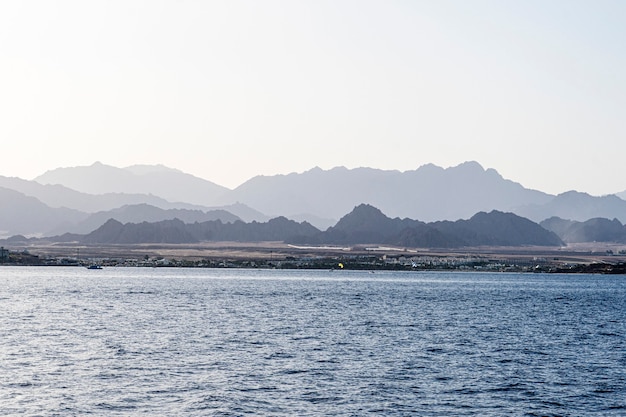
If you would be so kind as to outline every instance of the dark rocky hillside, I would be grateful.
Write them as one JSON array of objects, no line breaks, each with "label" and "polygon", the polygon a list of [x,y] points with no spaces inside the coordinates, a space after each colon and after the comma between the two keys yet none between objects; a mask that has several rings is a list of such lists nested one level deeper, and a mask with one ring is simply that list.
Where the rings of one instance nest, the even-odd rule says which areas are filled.
[{"label": "dark rocky hillside", "polygon": [[430,224],[442,233],[454,236],[463,243],[462,246],[521,246],[526,245],[549,246],[559,246],[563,244],[560,238],[554,233],[527,219],[511,213],[505,213],[494,210],[489,213],[481,212],[476,214],[467,220],[437,222]]},{"label": "dark rocky hillside", "polygon": [[278,217],[262,223],[255,221],[248,223],[238,220],[231,223],[225,223],[219,220],[189,223],[174,219],[155,222],[124,223],[110,218],[105,224],[86,235],[67,234],[51,239],[55,241],[75,241],[87,244],[195,243],[206,241],[229,241],[250,242],[277,241],[300,244],[328,244],[332,245],[385,244],[404,247],[448,248],[470,246],[559,246],[564,244],[556,234],[529,220],[510,213],[495,211],[489,213],[481,212],[466,220],[426,223],[411,219],[389,218],[377,208],[366,204],[361,204],[347,214],[334,226],[323,232],[306,222],[299,223],[284,217]]},{"label": "dark rocky hillside", "polygon": [[488,213],[480,212],[468,220],[464,220],[427,223],[409,219],[389,218],[379,210],[369,205],[360,205],[344,217],[333,227],[314,236],[302,239],[300,243],[333,244],[353,244],[376,243],[413,247],[438,247],[443,248],[469,246],[521,246],[526,245],[549,246],[559,246],[563,243],[557,235],[529,220],[510,213],[495,211]]},{"label": "dark rocky hillside", "polygon": [[424,225],[424,223],[418,221],[407,219],[402,220],[398,218],[392,219],[386,216],[378,209],[370,205],[362,204],[353,209],[353,211],[341,218],[337,224],[316,237],[320,243],[346,244],[355,243],[385,243],[407,229]]},{"label": "dark rocky hillside", "polygon": [[111,219],[98,229],[78,239],[81,243],[94,244],[121,244],[164,243],[176,244],[187,243],[196,243],[202,241],[235,241],[248,242],[271,241],[284,241],[296,236],[306,236],[320,232],[308,223],[299,223],[280,217],[264,223],[236,221],[232,223],[223,223],[219,220],[199,223],[186,224],[178,219],[149,223],[148,222],[123,224],[117,220]]},{"label": "dark rocky hillside", "polygon": [[89,233],[105,223],[109,219],[114,219],[124,224],[129,223],[140,223],[145,222],[152,223],[167,220],[178,219],[185,223],[206,222],[204,221],[220,220],[225,223],[240,220],[239,218],[225,210],[211,210],[205,211],[201,210],[179,209],[163,209],[147,204],[137,204],[135,205],[126,205],[114,210],[103,211],[92,214],[87,218],[76,225],[69,228],[68,231],[72,233]]}]

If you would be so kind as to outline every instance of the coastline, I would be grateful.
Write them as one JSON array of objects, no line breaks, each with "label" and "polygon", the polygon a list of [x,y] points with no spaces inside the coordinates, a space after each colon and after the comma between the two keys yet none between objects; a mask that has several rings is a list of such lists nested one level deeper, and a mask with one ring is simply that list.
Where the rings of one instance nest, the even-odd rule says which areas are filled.
[{"label": "coastline", "polygon": [[294,246],[279,242],[248,243],[244,242],[211,242],[188,245],[156,244],[122,245],[82,245],[71,243],[6,248],[8,255],[1,260],[0,265],[49,266],[86,266],[97,264],[106,267],[156,267],[318,269],[435,271],[439,270],[452,271],[528,272],[626,274],[626,255],[605,244],[574,245],[566,247],[469,247],[449,249],[404,248],[384,246],[374,244],[336,247],[328,246]]}]

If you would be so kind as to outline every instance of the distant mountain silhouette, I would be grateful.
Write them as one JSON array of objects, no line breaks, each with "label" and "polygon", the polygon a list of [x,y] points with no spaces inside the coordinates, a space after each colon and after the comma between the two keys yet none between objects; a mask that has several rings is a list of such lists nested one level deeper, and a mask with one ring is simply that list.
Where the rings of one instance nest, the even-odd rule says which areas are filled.
[{"label": "distant mountain silhouette", "polygon": [[476,162],[467,162],[458,166],[446,169],[431,165],[425,165],[413,171],[389,171],[367,168],[348,169],[340,166],[327,171],[317,168],[298,174],[254,177],[232,191],[205,180],[162,166],[134,166],[126,168],[117,168],[98,163],[85,167],[61,168],[47,172],[35,179],[42,184],[60,184],[75,190],[92,194],[101,194],[114,192],[151,194],[172,202],[182,202],[209,207],[241,203],[272,217],[280,215],[306,220],[325,228],[335,223],[338,218],[355,206],[363,202],[373,205],[394,216],[407,217],[428,221],[464,219],[479,211],[501,210],[508,211],[517,206],[546,203],[552,196],[541,192],[526,189],[519,184],[502,178],[494,169],[484,169]]},{"label": "distant mountain silhouette", "polygon": [[[117,168],[98,163],[89,166],[57,169],[44,174],[36,179],[47,185],[15,178],[0,177],[0,186],[38,199],[51,208],[67,208],[89,213],[107,211],[130,205],[147,204],[164,210],[177,209],[208,211],[220,209],[228,211],[246,222],[265,222],[274,217],[283,216],[298,222],[306,221],[321,230],[328,230],[343,215],[362,202],[376,207],[393,217],[416,219],[423,222],[452,221],[469,218],[476,213],[493,211],[510,212],[537,222],[554,216],[579,221],[600,217],[617,219],[626,223],[626,202],[616,196],[595,197],[573,191],[555,196],[525,188],[519,184],[502,178],[494,169],[485,169],[476,162],[468,162],[446,169],[429,164],[412,171],[390,171],[367,168],[350,169],[339,167],[328,170],[317,168],[302,173],[255,177],[233,190],[161,165],[136,165],[125,168]],[[67,223],[51,222],[40,230],[28,210],[15,210],[14,223],[24,226],[30,222],[32,226],[15,228],[26,234],[63,231],[61,224],[76,225],[87,217],[79,213]],[[421,234],[405,231],[405,237],[422,241],[428,230],[433,241],[443,237],[430,227]],[[82,228],[68,228],[64,231],[85,231],[96,222]],[[152,221],[158,218],[147,217],[141,221]],[[125,219],[140,222],[139,217]]]},{"label": "distant mountain silhouette", "polygon": [[117,220],[111,219],[94,231],[81,238],[79,242],[90,244],[129,244],[152,243],[167,243],[171,244],[190,243],[195,243],[199,240],[191,234],[184,223],[178,219],[149,223],[148,222],[123,224]]},{"label": "distant mountain silhouette", "polygon": [[265,223],[236,221],[232,223],[223,223],[218,220],[199,223],[187,224],[178,219],[149,223],[148,222],[123,224],[117,220],[111,219],[99,228],[88,234],[81,237],[71,237],[87,244],[121,244],[164,243],[176,244],[185,243],[196,243],[202,241],[233,241],[248,242],[271,241],[284,241],[296,236],[305,236],[320,232],[308,223],[297,223],[280,216]]},{"label": "distant mountain silhouette", "polygon": [[136,205],[126,205],[114,210],[103,211],[92,214],[81,222],[64,230],[58,230],[59,234],[66,232],[82,234],[91,232],[105,223],[108,219],[113,219],[123,223],[160,222],[158,221],[178,219],[186,223],[202,222],[214,220],[220,220],[223,222],[233,222],[241,219],[238,217],[224,210],[214,210],[208,211],[181,209],[170,209],[166,210],[146,204],[140,204]]},{"label": "distant mountain silhouette", "polygon": [[180,171],[162,166],[147,166],[143,165],[120,168],[113,167],[97,162],[90,166],[59,168],[45,173],[34,180],[42,184],[60,184],[77,191],[92,194],[121,193],[136,194],[150,194],[158,196],[171,202],[185,202],[191,204],[203,206],[213,206],[223,204],[222,196],[231,190],[211,182]]},{"label": "distant mountain silhouette", "polygon": [[[69,232],[74,233],[86,233],[101,225],[109,218],[116,218],[126,222],[156,221],[178,217],[185,221],[202,221],[218,219],[227,222],[239,219],[247,221],[268,221],[269,217],[241,203],[214,208],[205,207],[183,202],[171,202],[151,194],[126,194],[122,193],[90,194],[74,190],[62,185],[46,185],[36,182],[13,177],[0,176],[0,187],[17,192],[17,194],[7,194],[2,203],[5,213],[12,212],[0,220],[0,236],[9,234],[42,235],[47,236]],[[148,166],[135,166],[127,168],[139,172],[150,172],[164,168]],[[31,205],[36,203],[40,208],[25,209],[21,197],[32,197],[40,201],[29,200]],[[141,218],[142,212],[141,207],[146,207],[145,218]],[[133,215],[127,212],[133,209]]]},{"label": "distant mountain silhouette", "polygon": [[495,209],[506,211],[521,205],[545,203],[551,199],[550,195],[538,191],[526,189],[519,184],[502,178],[494,169],[484,170],[477,162],[467,162],[458,166],[445,169],[431,165],[425,165],[413,171],[387,171],[368,168],[347,169],[340,167],[326,171],[318,168],[299,174],[254,177],[235,189],[229,196],[265,213],[273,215],[280,214],[289,217],[294,214],[310,213],[323,218],[338,218],[360,203],[370,204],[393,216],[419,219],[423,221],[452,220],[468,217],[479,211],[489,211]]},{"label": "distant mountain silhouette", "polygon": [[[0,176],[0,184],[7,184],[10,188],[0,187],[0,236],[17,234],[47,236],[65,233],[88,233],[101,225],[111,217],[126,222],[154,221],[179,218],[187,222],[204,221],[220,219],[225,222],[231,222],[241,219],[224,209],[205,210],[168,207],[196,207],[190,204],[182,203],[174,204],[155,196],[136,194],[116,194],[92,195],[75,191],[60,185],[43,185],[36,182]],[[227,207],[242,213],[252,219],[267,219],[264,215],[240,204]],[[84,212],[104,206],[104,210],[93,213]],[[145,201],[153,201],[157,206],[146,204]],[[84,211],[75,209],[75,207],[84,207]],[[136,201],[140,204],[123,204]],[[49,203],[44,203],[40,198]],[[24,193],[16,190],[24,190]]]},{"label": "distant mountain silhouette", "polygon": [[594,218],[616,218],[622,222],[626,222],[626,202],[615,195],[611,195],[600,197],[595,197],[585,193],[574,191],[570,191],[558,195],[543,204],[531,204],[519,207],[515,209],[515,213],[537,222],[553,217],[578,221],[584,221]]},{"label": "distant mountain silhouette", "polygon": [[367,244],[386,244],[404,247],[422,247],[445,248],[469,246],[522,246],[526,245],[545,246],[560,246],[562,242],[557,235],[526,219],[513,214],[494,211],[488,213],[480,212],[466,220],[427,223],[410,219],[390,218],[371,205],[361,204],[347,214],[334,226],[323,232],[306,222],[299,223],[281,216],[263,223],[255,222],[245,223],[238,220],[231,223],[224,223],[219,220],[185,223],[179,219],[172,219],[155,222],[123,223],[112,218],[90,233],[81,235],[68,234],[48,239],[55,241],[76,241],[87,244],[193,243],[207,241],[236,241],[245,242],[278,241],[302,244],[336,244],[340,245]]},{"label": "distant mountain silhouette", "polygon": [[0,236],[3,235],[7,236],[20,234],[29,235],[40,235],[76,221],[86,218],[86,214],[78,211],[65,208],[52,208],[44,204],[37,199],[6,188],[0,187]]},{"label": "distant mountain silhouette", "polygon": [[377,208],[367,204],[361,204],[353,209],[350,213],[342,217],[336,225],[321,233],[304,241],[319,243],[344,244],[371,243],[389,243],[397,237],[404,230],[424,225],[425,223],[409,219],[402,220],[398,218],[392,219],[386,216]]},{"label": "distant mountain silhouette", "polygon": [[[265,222],[271,219],[270,217],[244,204],[237,202],[227,205],[212,207],[209,208],[212,210],[223,210],[228,212],[236,216],[245,222],[250,222],[254,221],[261,222]],[[292,219],[300,222],[304,221],[294,218]]]},{"label": "distant mountain silhouette", "polygon": [[109,193],[96,195],[80,192],[59,184],[51,185],[46,185],[35,182],[13,177],[6,177],[0,176],[0,186],[17,191],[28,196],[34,197],[50,207],[55,208],[64,207],[84,212],[90,213],[115,209],[125,205],[142,204],[147,204],[164,209],[181,208],[194,209],[199,207],[186,203],[172,203],[160,197],[147,194],[139,194]]},{"label": "distant mountain silhouette", "polygon": [[296,243],[335,244],[385,244],[414,247],[439,247],[443,248],[469,246],[521,246],[526,245],[549,246],[558,246],[563,243],[555,234],[528,220],[511,213],[493,211],[489,213],[479,212],[468,220],[447,221],[428,223],[407,219],[389,218],[378,209],[370,205],[363,204],[354,208],[352,212],[341,218],[337,225],[316,235],[302,238]]},{"label": "distant mountain silhouette", "polygon": [[615,219],[611,220],[603,218],[595,218],[582,222],[562,219],[558,217],[552,217],[541,222],[541,226],[556,233],[564,242],[569,243],[600,242],[626,243],[626,227],[619,220]]},{"label": "distant mountain silhouette", "polygon": [[443,221],[429,224],[443,233],[452,235],[466,246],[522,246],[526,245],[545,246],[560,246],[564,243],[552,232],[546,230],[536,223],[512,213],[506,213],[495,210],[488,213],[479,212],[467,220],[459,220],[455,222]]}]

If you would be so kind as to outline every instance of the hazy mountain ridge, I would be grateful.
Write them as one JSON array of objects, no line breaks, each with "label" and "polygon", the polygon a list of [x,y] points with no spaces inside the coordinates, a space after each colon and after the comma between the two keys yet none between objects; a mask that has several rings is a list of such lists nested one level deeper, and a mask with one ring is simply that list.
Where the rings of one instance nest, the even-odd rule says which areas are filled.
[{"label": "hazy mountain ridge", "polygon": [[[26,234],[48,234],[64,231],[85,232],[96,223],[80,228],[77,224],[86,220],[86,212],[91,213],[114,210],[124,206],[147,204],[164,210],[181,209],[208,211],[223,209],[246,221],[266,222],[273,217],[282,216],[301,222],[306,221],[323,230],[333,226],[342,215],[362,203],[370,204],[395,217],[418,219],[427,222],[466,219],[479,212],[501,211],[514,213],[537,222],[555,216],[581,221],[596,217],[615,218],[626,223],[626,202],[615,196],[596,197],[573,191],[554,196],[538,191],[526,189],[518,183],[504,179],[494,169],[485,169],[477,162],[466,162],[455,167],[443,168],[429,164],[412,171],[390,171],[368,168],[348,169],[340,166],[326,171],[317,167],[302,173],[255,177],[233,190],[161,165],[136,165],[125,168],[110,167],[99,163],[84,167],[64,168],[48,172],[37,178],[43,181],[63,181],[78,183],[83,188],[101,194],[89,194],[71,189],[64,185],[45,185],[16,178],[0,177],[0,185],[38,199],[52,208],[66,207],[74,210],[75,217],[64,218],[52,210],[37,209],[39,215],[51,219],[48,224],[32,218],[33,209],[14,210],[11,232]],[[221,202],[216,206],[198,206],[187,201],[169,202],[168,196],[192,196],[197,201]],[[147,194],[102,193],[110,189],[137,190]],[[123,221],[155,221],[160,219],[146,214],[146,218],[122,218]],[[167,215],[163,220],[181,216],[184,221],[191,220],[185,216]],[[141,189],[143,180],[150,187]],[[435,239],[435,229],[429,229]],[[106,214],[99,217],[104,223]]]},{"label": "hazy mountain ridge", "polygon": [[79,211],[65,208],[51,208],[44,204],[34,197],[27,196],[14,190],[0,187],[0,231],[0,235],[31,234],[40,235],[52,231],[55,227],[59,227],[70,224],[74,221],[80,221],[88,215]]},{"label": "hazy mountain ridge", "polygon": [[306,222],[300,223],[281,217],[262,223],[236,221],[232,223],[224,223],[218,220],[192,223],[185,223],[178,219],[167,220],[151,223],[147,222],[123,224],[117,220],[111,219],[94,231],[85,235],[68,234],[48,239],[54,241],[75,241],[86,244],[196,243],[210,241],[233,241],[246,242],[279,241],[298,244],[350,245],[361,244],[386,244],[404,247],[420,247],[447,248],[469,246],[559,246],[563,243],[555,234],[528,220],[512,214],[495,211],[488,213],[479,213],[467,220],[427,223],[410,219],[389,218],[373,206],[361,204],[346,215],[334,226],[323,232]]},{"label": "hazy mountain ridge", "polygon": [[199,207],[186,203],[173,203],[154,195],[138,193],[134,194],[118,193],[90,194],[74,190],[63,185],[57,184],[41,184],[35,181],[29,181],[14,177],[6,177],[0,176],[0,187],[11,189],[27,196],[34,197],[51,208],[59,208],[63,207],[89,213],[115,209],[125,205],[142,204],[147,204],[164,209],[179,208],[195,209]]},{"label": "hazy mountain ridge", "polygon": [[0,236],[22,235],[49,236],[65,233],[87,233],[97,228],[110,218],[114,218],[126,222],[156,221],[169,219],[180,218],[189,222],[213,220],[219,219],[225,222],[232,222],[241,219],[224,209],[208,210],[164,209],[143,203],[134,205],[125,205],[119,208],[93,213],[88,213],[64,207],[54,208],[45,204],[38,199],[8,188],[0,187]]},{"label": "hazy mountain ridge", "polygon": [[422,166],[415,170],[402,172],[369,168],[348,169],[342,166],[325,171],[317,167],[302,173],[254,177],[232,190],[167,167],[135,166],[122,169],[96,163],[87,167],[63,168],[47,172],[35,180],[45,183],[59,183],[79,191],[101,194],[112,191],[149,193],[170,201],[180,201],[210,207],[242,203],[271,217],[282,216],[309,221],[323,229],[334,224],[339,217],[361,203],[372,204],[392,216],[416,218],[424,221],[453,220],[469,217],[479,211],[501,210],[511,211],[518,206],[547,203],[552,197],[548,194],[527,189],[517,183],[503,178],[493,169],[484,169],[479,163],[471,161],[446,169],[430,164]]},{"label": "hazy mountain ridge", "polygon": [[207,207],[224,204],[223,194],[230,192],[227,188],[172,168],[161,166],[151,166],[141,165],[124,168],[117,168],[97,162],[89,166],[59,168],[47,172],[37,177],[34,181],[44,184],[60,184],[77,191],[96,195],[110,193],[143,194],[151,194],[172,202],[183,202]]},{"label": "hazy mountain ridge", "polygon": [[598,197],[592,196],[586,193],[574,191],[569,191],[556,196],[546,203],[542,204],[531,204],[519,207],[514,211],[518,214],[531,220],[538,222],[553,217],[578,221],[585,221],[594,218],[606,218],[611,219],[616,218],[622,222],[626,222],[626,202],[615,195],[610,195]]},{"label": "hazy mountain ridge", "polygon": [[552,217],[541,222],[541,226],[556,233],[564,242],[569,243],[600,242],[626,243],[626,227],[617,219],[610,220],[603,218],[595,218],[582,222],[571,220],[567,220],[556,217]]},{"label": "hazy mountain ridge", "polygon": [[186,223],[202,222],[214,220],[220,220],[226,223],[242,220],[238,217],[225,210],[211,210],[207,211],[182,209],[163,209],[146,204],[138,204],[136,205],[126,205],[116,209],[94,213],[81,222],[69,228],[58,231],[59,234],[67,232],[81,234],[88,233],[96,229],[105,223],[108,219],[113,219],[123,223],[136,223],[147,222],[152,223],[167,220],[178,219]]},{"label": "hazy mountain ridge", "polygon": [[393,216],[415,218],[425,221],[452,220],[469,217],[479,211],[489,211],[495,209],[509,211],[520,205],[546,203],[552,196],[538,191],[525,189],[520,184],[504,179],[493,169],[484,170],[477,162],[467,162],[457,166],[445,169],[429,164],[412,171],[387,171],[369,168],[350,169],[339,167],[326,171],[316,168],[300,174],[255,177],[233,190],[231,194],[238,200],[265,213],[286,215],[308,212],[326,218],[338,218],[355,206],[362,203],[370,204]]}]

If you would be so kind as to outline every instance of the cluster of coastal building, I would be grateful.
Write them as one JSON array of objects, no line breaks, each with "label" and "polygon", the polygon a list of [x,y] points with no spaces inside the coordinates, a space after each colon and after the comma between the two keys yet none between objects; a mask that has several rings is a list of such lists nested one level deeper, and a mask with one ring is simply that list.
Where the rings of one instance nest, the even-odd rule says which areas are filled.
[{"label": "cluster of coastal building", "polygon": [[12,252],[0,247],[0,264],[12,265],[65,266],[81,266],[98,265],[104,267],[182,267],[205,268],[263,268],[286,269],[316,269],[383,270],[448,270],[471,271],[549,272],[566,268],[576,268],[576,264],[555,263],[553,259],[541,257],[495,258],[480,255],[442,256],[370,254],[362,255],[312,256],[290,256],[278,257],[274,255],[266,259],[222,259],[214,258],[208,259],[188,258],[176,259],[146,255],[141,258],[107,257],[95,258],[62,257],[33,255],[27,251]]}]

